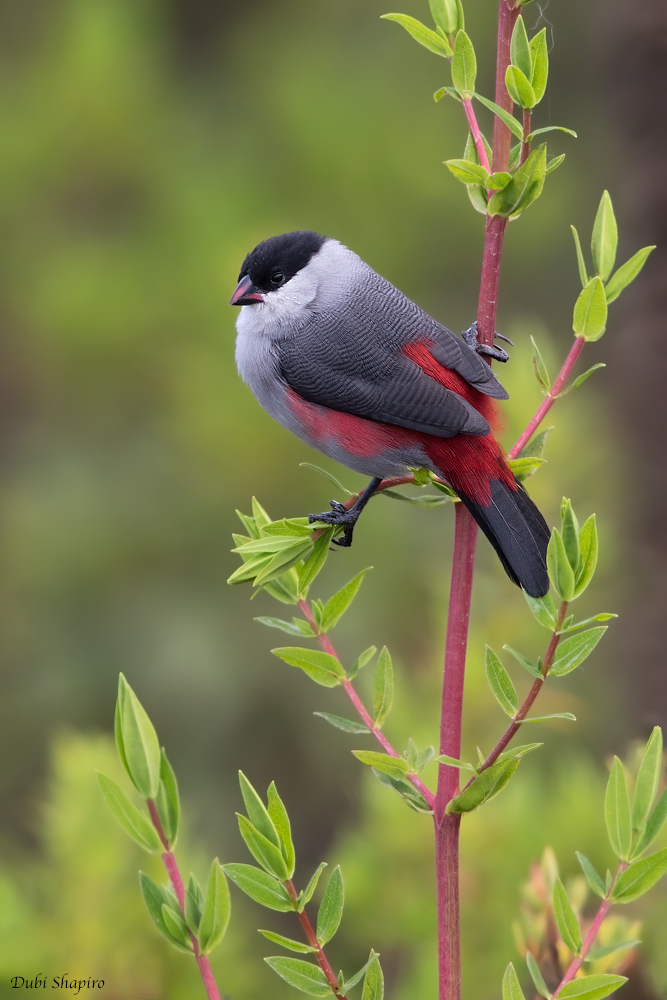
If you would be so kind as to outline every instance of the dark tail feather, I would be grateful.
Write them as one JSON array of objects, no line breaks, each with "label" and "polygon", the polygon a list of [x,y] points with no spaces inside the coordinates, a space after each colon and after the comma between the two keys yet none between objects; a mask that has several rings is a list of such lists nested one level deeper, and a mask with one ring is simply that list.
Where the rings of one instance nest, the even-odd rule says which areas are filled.
[{"label": "dark tail feather", "polygon": [[495,549],[509,577],[532,597],[543,597],[550,588],[546,564],[546,554],[550,532],[543,517],[522,486],[518,483],[515,491],[497,479],[490,482],[492,502],[486,507],[460,492],[459,496]]}]

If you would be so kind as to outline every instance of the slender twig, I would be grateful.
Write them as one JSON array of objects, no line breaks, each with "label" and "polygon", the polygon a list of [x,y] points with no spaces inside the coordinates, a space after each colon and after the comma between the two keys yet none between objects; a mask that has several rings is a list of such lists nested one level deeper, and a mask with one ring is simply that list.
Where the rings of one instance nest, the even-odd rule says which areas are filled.
[{"label": "slender twig", "polygon": [[[512,32],[520,12],[520,8],[507,0],[500,0],[497,46],[496,77],[495,92],[495,103],[510,114],[513,110],[513,103],[505,85],[506,70],[510,63],[510,48]],[[508,170],[512,136],[510,131],[500,118],[494,116],[493,148],[493,170],[496,172]]]},{"label": "slender twig", "polygon": [[316,958],[334,994],[342,1000],[347,1000],[340,992],[337,978],[325,955],[322,947],[317,939],[316,933],[305,911],[298,912],[298,895],[292,881],[288,880],[283,883],[291,899],[309,945],[316,949]]},{"label": "slender twig", "polygon": [[[162,859],[178,900],[185,921],[185,887],[174,855],[170,848],[160,820],[155,801],[148,799],[147,804],[149,813],[154,826],[165,849]],[[197,939],[188,928],[193,948],[194,954],[209,1000],[220,1000],[220,995],[216,985],[208,958],[200,953]]]},{"label": "slender twig", "polygon": [[[380,729],[376,727],[374,722],[355,690],[350,680],[346,677],[342,684],[342,686],[365,725],[383,748],[388,755],[403,760],[386,738]],[[317,637],[322,650],[341,662],[331,642],[326,634],[320,631],[307,601],[302,599],[298,605]],[[435,804],[435,796],[417,776],[413,771],[405,776],[423,796],[432,810]]]},{"label": "slender twig", "polygon": [[529,155],[530,149],[530,143],[529,136],[531,132],[531,126],[532,114],[531,109],[523,109],[523,135],[521,151],[520,164],[523,165]]},{"label": "slender twig", "polygon": [[629,863],[621,861],[607,893],[598,910],[584,941],[579,955],[574,958],[559,985],[553,995],[552,1000],[556,999],[563,987],[574,978],[593,944],[603,922],[613,902],[611,895],[616,882],[621,874],[627,869]]},{"label": "slender twig", "polygon": [[491,174],[491,168],[483,139],[470,98],[463,98],[462,102],[479,159],[480,165]]}]

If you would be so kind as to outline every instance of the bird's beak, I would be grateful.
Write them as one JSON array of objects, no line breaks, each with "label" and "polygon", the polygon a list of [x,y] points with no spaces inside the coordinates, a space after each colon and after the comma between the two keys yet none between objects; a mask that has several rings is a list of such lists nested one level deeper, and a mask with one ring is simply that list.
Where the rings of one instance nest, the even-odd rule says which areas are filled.
[{"label": "bird's beak", "polygon": [[250,277],[246,274],[239,282],[234,292],[230,301],[230,305],[235,306],[240,306],[253,304],[264,300],[263,296],[252,282]]}]

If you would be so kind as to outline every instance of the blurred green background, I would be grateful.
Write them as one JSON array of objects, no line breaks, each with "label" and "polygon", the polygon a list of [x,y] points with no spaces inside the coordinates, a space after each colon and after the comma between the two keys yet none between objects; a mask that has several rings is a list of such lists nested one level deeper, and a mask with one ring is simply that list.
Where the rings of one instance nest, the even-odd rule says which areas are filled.
[{"label": "blurred green background", "polygon": [[[474,316],[484,225],[441,161],[461,154],[466,134],[459,106],[430,96],[448,80],[446,63],[415,45],[397,25],[380,22],[386,0],[291,0],[277,7],[262,0],[0,0],[0,652],[2,669],[0,785],[0,996],[10,996],[12,975],[105,978],[104,997],[177,999],[203,995],[192,961],[163,944],[143,908],[135,873],[139,866],[159,877],[159,865],[128,843],[105,810],[93,770],[116,771],[110,740],[117,675],[122,669],[148,710],[179,776],[188,821],[179,846],[183,868],[204,877],[211,856],[247,861],[236,823],[239,766],[260,790],[275,779],[292,816],[303,884],[320,859],[344,865],[349,905],[331,960],[349,973],[374,948],[381,952],[390,1000],[426,1000],[437,995],[431,825],[368,776],[348,752],[364,741],[332,730],[312,712],[344,710],[339,695],[316,687],[269,655],[276,638],[252,618],[279,612],[269,597],[224,583],[238,562],[229,552],[235,515],[256,494],[274,518],[324,510],[333,488],[299,462],[318,461],[356,489],[362,479],[328,464],[270,420],[237,377],[234,364],[234,312],[227,305],[244,254],[268,235],[304,227],[336,236],[448,326],[461,331]],[[606,338],[586,349],[586,366],[603,359],[609,367],[554,409],[546,465],[529,488],[552,525],[563,493],[583,518],[597,510],[603,551],[598,579],[577,610],[622,613],[587,666],[544,692],[543,711],[574,710],[580,721],[533,727],[546,746],[527,760],[503,796],[464,822],[462,878],[465,997],[495,998],[507,960],[517,960],[511,929],[530,864],[552,843],[565,875],[574,874],[576,848],[604,867],[612,861],[603,830],[604,761],[667,720],[663,642],[667,527],[664,516],[664,251],[655,252],[640,280],[614,308]],[[508,368],[507,443],[511,443],[541,399],[531,368],[529,336],[535,335],[554,372],[567,351],[578,280],[569,222],[588,235],[602,189],[609,187],[620,219],[622,259],[667,231],[664,176],[667,16],[660,0],[535,3],[524,10],[529,28],[547,27],[552,50],[551,86],[536,121],[577,129],[578,142],[557,132],[550,149],[568,154],[539,203],[508,231],[498,326],[516,342]],[[394,743],[435,743],[453,517],[450,506],[427,511],[377,498],[349,550],[333,554],[313,593],[325,598],[367,564],[375,567],[334,639],[344,659],[373,643],[389,645],[398,668],[400,701],[386,728]],[[483,680],[483,643],[539,654],[545,639],[483,539],[480,543],[467,683],[465,753],[492,746],[504,724]],[[294,929],[234,893],[233,925],[213,961],[219,984],[233,1000],[294,995],[260,960],[272,952],[254,928]],[[626,996],[658,997],[667,989],[664,886],[631,912],[646,919],[643,945]],[[496,5],[490,0],[466,0],[467,26],[478,51],[481,91],[492,95]],[[403,0],[399,9],[426,20],[426,0]]]}]

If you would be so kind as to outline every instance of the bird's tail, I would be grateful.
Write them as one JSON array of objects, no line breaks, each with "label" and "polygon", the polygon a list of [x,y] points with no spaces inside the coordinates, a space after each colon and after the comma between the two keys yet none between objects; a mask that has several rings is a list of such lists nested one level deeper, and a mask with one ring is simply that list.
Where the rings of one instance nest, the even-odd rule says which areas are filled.
[{"label": "bird's tail", "polygon": [[457,493],[495,549],[509,577],[532,597],[542,597],[548,592],[549,584],[546,562],[546,555],[550,532],[543,517],[522,486],[517,482],[515,490],[498,478],[490,482],[491,502],[486,505],[470,497],[457,489]]}]

